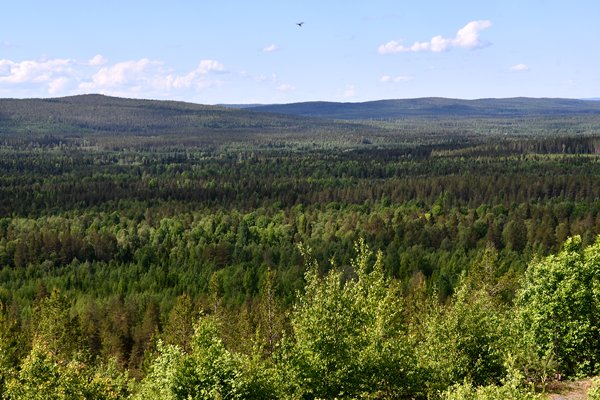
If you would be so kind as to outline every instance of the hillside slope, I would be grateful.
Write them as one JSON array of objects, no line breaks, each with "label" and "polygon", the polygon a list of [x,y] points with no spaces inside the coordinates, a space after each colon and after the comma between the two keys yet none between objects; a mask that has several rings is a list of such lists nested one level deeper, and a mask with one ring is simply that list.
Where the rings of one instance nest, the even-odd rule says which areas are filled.
[{"label": "hillside slope", "polygon": [[254,129],[263,130],[275,129],[280,130],[304,129],[308,126],[327,124],[325,121],[295,116],[286,116],[181,102],[171,101],[143,100],[119,98],[100,95],[82,95],[70,97],[45,99],[0,99],[0,133],[59,133],[63,134],[74,133],[127,133],[156,135],[177,133],[182,134],[216,130],[250,130]]},{"label": "hillside slope", "polygon": [[358,120],[363,119],[397,119],[409,117],[513,117],[549,115],[570,115],[600,113],[600,102],[568,99],[530,98],[487,99],[467,100],[440,98],[419,98],[417,99],[385,100],[355,103],[319,102],[309,102],[258,106],[247,108],[255,111],[336,119]]}]

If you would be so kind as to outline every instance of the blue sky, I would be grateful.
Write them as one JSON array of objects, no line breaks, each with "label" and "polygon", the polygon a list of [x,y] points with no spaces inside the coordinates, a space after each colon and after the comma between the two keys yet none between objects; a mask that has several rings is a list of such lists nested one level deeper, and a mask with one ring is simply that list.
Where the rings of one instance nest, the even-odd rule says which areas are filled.
[{"label": "blue sky", "polygon": [[409,1],[374,0],[368,1],[298,1],[205,1],[195,0],[145,1],[129,0],[94,2],[58,0],[50,1],[19,0],[3,3],[0,16],[0,97],[55,97],[86,93],[98,93],[127,97],[181,100],[207,104],[228,103],[277,103],[318,100],[355,102],[379,99],[435,96],[461,98],[513,97],[517,96],[582,98],[600,97],[600,4],[597,0]]}]

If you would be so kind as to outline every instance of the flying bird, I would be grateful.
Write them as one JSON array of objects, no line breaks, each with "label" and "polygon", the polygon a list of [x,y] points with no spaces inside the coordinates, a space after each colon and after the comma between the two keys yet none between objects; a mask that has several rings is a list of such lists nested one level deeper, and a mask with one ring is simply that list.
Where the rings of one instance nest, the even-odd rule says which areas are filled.
[{"label": "flying bird", "polygon": [[300,22],[295,24],[298,25],[300,27],[302,27],[304,23],[305,22]]}]

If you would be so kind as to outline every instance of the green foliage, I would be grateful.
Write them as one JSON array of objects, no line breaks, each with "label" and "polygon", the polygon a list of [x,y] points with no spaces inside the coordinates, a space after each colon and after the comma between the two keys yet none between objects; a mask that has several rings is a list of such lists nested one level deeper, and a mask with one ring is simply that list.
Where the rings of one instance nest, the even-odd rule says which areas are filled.
[{"label": "green foliage", "polygon": [[443,400],[496,400],[500,399],[505,400],[540,400],[544,398],[541,394],[535,394],[532,387],[527,388],[522,386],[522,377],[518,374],[513,372],[502,385],[473,386],[469,381],[462,384],[456,384],[444,392],[442,396]]},{"label": "green foliage", "polygon": [[427,386],[429,391],[442,390],[447,386],[464,382],[476,386],[497,384],[506,374],[505,364],[506,352],[510,351],[510,334],[511,314],[494,298],[484,289],[469,290],[468,286],[463,284],[447,305],[436,304],[434,300],[426,300],[425,305],[417,317],[418,321],[413,328],[417,330],[419,344],[417,350],[419,359],[428,375]]},{"label": "green foliage", "polygon": [[384,397],[394,397],[417,393],[418,387],[416,364],[402,315],[403,307],[397,288],[384,277],[382,263],[382,254],[378,253],[374,265],[370,264],[372,253],[363,240],[356,244],[357,257],[351,266],[357,278],[342,282],[342,273],[333,269],[324,278],[319,278],[317,265],[308,252],[303,250],[308,263],[306,290],[294,310],[291,321],[293,337],[283,344],[280,356],[285,376],[284,380],[295,397],[340,398],[353,398],[368,394],[379,394]]},{"label": "green foliage", "polygon": [[576,236],[566,241],[562,251],[558,254],[543,259],[530,265],[525,275],[518,301],[521,322],[531,334],[539,356],[552,355],[560,372],[569,375],[594,373],[600,361],[600,322],[598,316],[600,306],[600,242],[583,249],[580,237]]},{"label": "green foliage", "polygon": [[176,375],[184,358],[184,354],[179,347],[175,345],[165,344],[159,340],[157,344],[158,355],[154,360],[148,372],[139,385],[133,399],[138,400],[160,399],[165,400],[175,400],[174,386],[176,381]]},{"label": "green foliage", "polygon": [[273,373],[259,357],[249,357],[231,352],[226,349],[217,327],[216,321],[210,317],[202,317],[197,325],[192,342],[192,353],[182,361],[175,375],[172,389],[175,399],[268,399],[275,398],[276,389]]},{"label": "green foliage", "polygon": [[191,343],[191,353],[186,354],[177,346],[158,342],[158,354],[140,385],[134,399],[146,399],[150,398],[171,399],[271,399],[277,398],[278,385],[276,385],[274,370],[262,359],[258,351],[250,356],[229,351],[221,338],[217,322],[214,317],[201,317],[196,326]]},{"label": "green foliage", "polygon": [[33,336],[33,343],[38,344],[51,353],[64,360],[69,360],[77,353],[83,350],[83,346],[79,321],[77,317],[71,315],[71,303],[69,299],[66,295],[55,289],[48,297],[41,300],[36,310],[35,325]]},{"label": "green foliage", "polygon": [[9,313],[2,302],[0,302],[0,394],[4,392],[6,383],[15,372],[21,358],[24,355],[27,344],[24,339],[16,318]]},{"label": "green foliage", "polygon": [[[598,319],[580,317],[597,308],[598,290],[595,247],[580,252],[570,248],[551,259],[569,235],[581,235],[581,247],[593,244],[600,229],[600,166],[595,155],[600,147],[600,119],[596,113],[580,114],[582,103],[516,99],[502,103],[501,115],[488,107],[497,101],[452,103],[442,99],[355,105],[331,105],[330,111],[355,117],[376,111],[392,117],[404,107],[402,120],[330,121],[170,102],[79,96],[71,99],[0,100],[0,300],[6,307],[0,311],[0,391],[11,381],[11,394],[35,381],[32,367],[48,379],[48,397],[70,377],[74,393],[83,393],[94,379],[126,387],[125,371],[140,379],[139,394],[147,398],[175,396],[176,381],[182,396],[294,396],[353,397],[432,396],[458,383],[474,394],[481,385],[494,389],[515,366],[531,381],[546,382],[555,372],[590,373],[597,371]],[[542,259],[532,264],[514,309],[517,287],[531,259]],[[297,243],[312,248],[308,271]],[[202,311],[213,313],[194,331],[194,322]],[[310,114],[325,105],[304,104]],[[382,251],[374,257],[366,245]]]},{"label": "green foliage", "polygon": [[589,388],[587,395],[587,400],[600,400],[600,378],[598,377],[597,377],[592,380],[591,386]]},{"label": "green foliage", "polygon": [[70,400],[81,399],[115,400],[128,398],[130,391],[129,379],[112,365],[95,368],[86,364],[75,357],[68,361],[63,361],[58,358],[46,347],[35,345],[29,355],[24,359],[19,371],[6,385],[5,398],[13,400],[35,400],[58,399]]},{"label": "green foliage", "polygon": [[186,295],[181,295],[176,299],[175,303],[168,316],[167,322],[163,332],[163,336],[165,343],[178,346],[186,352],[190,350],[190,340],[193,334],[193,324],[195,319],[193,306],[190,298]]}]

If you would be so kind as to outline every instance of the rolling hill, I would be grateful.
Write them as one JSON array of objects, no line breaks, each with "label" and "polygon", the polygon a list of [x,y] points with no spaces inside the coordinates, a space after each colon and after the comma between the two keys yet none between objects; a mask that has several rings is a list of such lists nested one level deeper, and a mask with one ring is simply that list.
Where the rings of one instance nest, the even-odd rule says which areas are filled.
[{"label": "rolling hill", "polygon": [[[186,138],[235,141],[241,138],[277,140],[287,136],[301,140],[318,137],[324,139],[352,141],[392,134],[423,138],[430,134],[441,135],[448,131],[438,124],[446,119],[487,120],[495,127],[499,118],[521,119],[520,125],[535,121],[545,133],[553,119],[567,117],[573,121],[592,121],[587,125],[596,126],[600,113],[600,102],[564,99],[539,99],[523,98],[467,100],[432,98],[389,100],[355,103],[314,102],[242,107],[216,106],[170,101],[127,99],[94,94],[45,99],[0,99],[0,135],[23,138],[50,135],[62,137],[80,137],[94,135],[117,137],[139,136],[173,138]],[[369,120],[400,121],[385,127],[365,121]],[[463,125],[461,132],[472,129]],[[575,130],[585,132],[587,126]],[[529,127],[526,132],[535,132]]]},{"label": "rolling hill", "polygon": [[442,98],[420,98],[416,99],[384,100],[355,103],[321,102],[310,102],[255,106],[246,109],[263,112],[346,120],[385,119],[398,119],[412,117],[434,118],[439,117],[515,117],[553,115],[568,115],[600,113],[600,102],[568,99],[532,98],[515,98],[466,100]]},{"label": "rolling hill", "polygon": [[310,126],[332,125],[333,123],[311,118],[289,115],[282,115],[222,107],[170,101],[127,99],[94,94],[59,98],[41,99],[0,99],[0,133],[40,133],[61,134],[120,133],[150,135],[181,134],[194,134],[226,130],[263,131],[275,130],[280,131],[303,130]]}]

